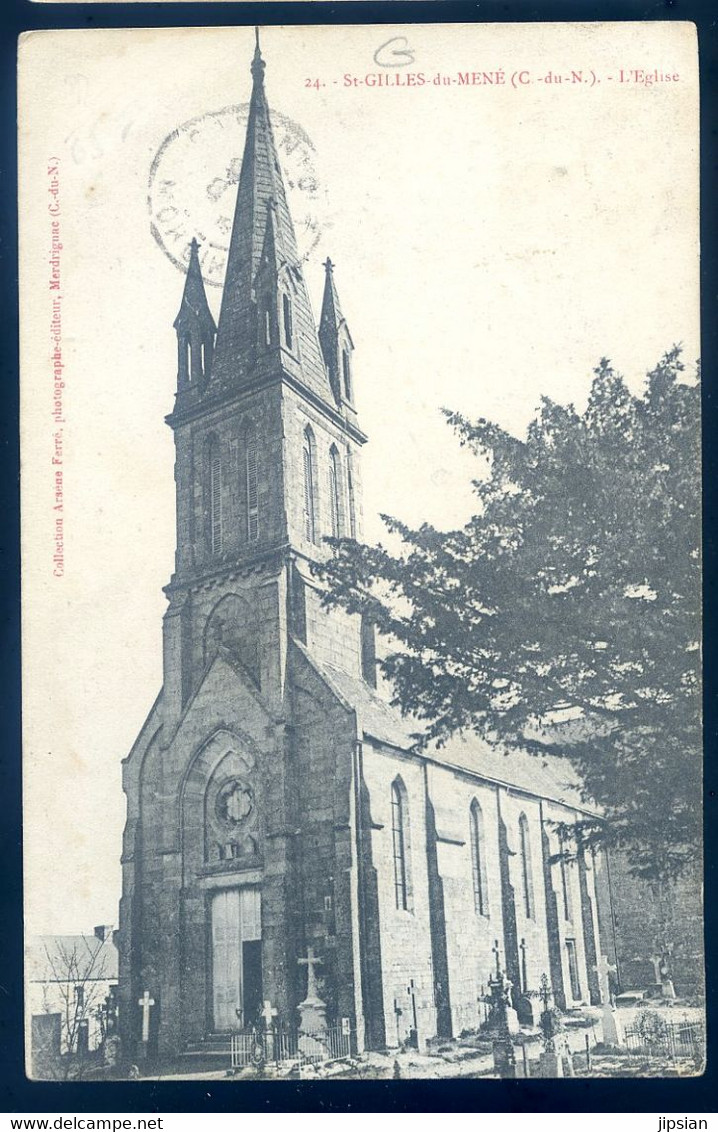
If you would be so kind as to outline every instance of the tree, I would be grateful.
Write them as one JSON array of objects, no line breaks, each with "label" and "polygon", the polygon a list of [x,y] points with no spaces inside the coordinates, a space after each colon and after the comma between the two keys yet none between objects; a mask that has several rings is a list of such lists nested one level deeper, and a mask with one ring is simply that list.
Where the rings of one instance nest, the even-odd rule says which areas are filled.
[{"label": "tree", "polygon": [[[102,1000],[107,955],[103,939],[88,940],[83,937],[80,941],[65,942],[62,938],[58,938],[51,947],[45,946],[45,953],[47,961],[47,983],[44,995],[46,1012],[52,1013],[56,1006],[60,1006],[62,1041],[69,1055],[78,1053],[78,1038],[83,1024],[89,1025],[91,1019],[97,1017],[97,1010]],[[65,1076],[70,1076],[77,1068],[71,1056],[64,1061]]]},{"label": "tree", "polygon": [[427,524],[414,531],[395,518],[382,517],[399,542],[398,553],[346,539],[329,540],[334,554],[321,571],[328,586],[324,602],[368,615],[393,644],[380,665],[394,689],[394,702],[425,725],[417,744],[441,743],[458,730],[473,728],[494,742],[521,744],[533,752],[568,755],[582,777],[587,794],[603,807],[606,822],[582,822],[578,831],[587,843],[612,843],[628,850],[633,871],[646,877],[675,877],[691,864],[700,848],[700,397],[698,380],[686,380],[679,347],[672,348],[649,374],[641,394],[635,396],[605,358],[596,367],[585,412],[544,399],[523,440],[486,420],[469,421],[457,413],[445,412],[462,445],[469,445],[485,464],[485,477],[475,480],[478,512],[462,530],[443,532]]}]

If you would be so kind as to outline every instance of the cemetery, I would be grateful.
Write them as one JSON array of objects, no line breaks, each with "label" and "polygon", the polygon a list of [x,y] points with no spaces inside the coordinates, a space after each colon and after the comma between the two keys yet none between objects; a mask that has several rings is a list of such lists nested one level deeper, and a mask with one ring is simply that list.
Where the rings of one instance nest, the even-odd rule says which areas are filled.
[{"label": "cemetery", "polygon": [[256,1080],[467,1078],[534,1079],[619,1076],[687,1076],[703,1072],[705,1037],[701,1008],[677,999],[669,978],[659,987],[613,995],[608,980],[614,968],[603,955],[596,965],[602,1004],[562,1012],[556,1007],[547,974],[542,975],[538,989],[514,997],[511,982],[501,966],[499,946],[494,949],[495,967],[477,1004],[477,1027],[448,1042],[430,1039],[415,1026],[399,1048],[359,1053],[349,1018],[329,1021],[319,973],[322,963],[311,947],[297,963],[306,974],[306,994],[298,1009],[298,1022],[290,1026],[268,998],[252,1024],[191,1047],[173,1059],[159,1059],[149,1043],[155,1002],[147,990],[137,1002],[142,1018],[143,1052],[138,1064],[123,1065],[116,1033],[116,1001],[112,995],[101,1006],[102,1040],[94,1052],[83,1049],[61,1055],[58,1046],[54,1057],[46,1041],[51,1016],[33,1026],[33,1042],[43,1040],[41,1055],[46,1075],[94,1079],[212,1079],[238,1082]]}]

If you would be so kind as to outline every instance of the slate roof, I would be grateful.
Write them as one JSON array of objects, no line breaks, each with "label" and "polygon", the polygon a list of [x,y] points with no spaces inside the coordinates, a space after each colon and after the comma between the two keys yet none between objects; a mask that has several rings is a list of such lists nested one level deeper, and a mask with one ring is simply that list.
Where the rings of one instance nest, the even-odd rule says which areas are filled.
[{"label": "slate roof", "polygon": [[193,239],[190,245],[190,256],[180,309],[174,323],[175,329],[180,329],[186,326],[191,327],[198,322],[205,325],[213,331],[216,329],[207,299],[199,262],[197,240]]},{"label": "slate roof", "polygon": [[[535,755],[519,748],[507,748],[490,744],[477,733],[456,734],[441,747],[431,744],[420,753],[440,764],[467,771],[485,780],[499,783],[594,814],[600,812],[596,805],[583,797],[579,778],[568,761],[552,755]],[[408,751],[415,743],[415,735],[423,730],[421,722],[411,717],[405,717],[358,676],[352,676],[336,666],[319,662],[302,648],[304,653],[344,704],[357,712],[360,727],[366,737]]]},{"label": "slate roof", "polygon": [[[273,132],[264,84],[265,63],[257,46],[251,68],[253,80],[246,137],[227,264],[212,371],[221,384],[245,383],[252,378],[255,367],[255,346],[257,335],[257,316],[255,285],[264,252],[270,247],[274,268],[287,269],[293,293],[293,325],[303,384],[332,405],[333,399],[319,343],[316,326],[302,269]],[[265,244],[270,210],[273,227]]]},{"label": "slate roof", "polygon": [[42,935],[32,937],[28,940],[25,958],[26,978],[32,982],[65,981],[62,976],[67,976],[67,981],[80,981],[96,979],[103,981],[116,981],[118,977],[118,951],[111,939],[107,939],[103,942],[94,935]]}]

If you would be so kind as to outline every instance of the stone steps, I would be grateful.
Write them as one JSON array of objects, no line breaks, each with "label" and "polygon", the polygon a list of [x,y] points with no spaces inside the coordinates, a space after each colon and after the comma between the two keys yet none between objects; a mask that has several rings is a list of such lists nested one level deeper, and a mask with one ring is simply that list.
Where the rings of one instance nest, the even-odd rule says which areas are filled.
[{"label": "stone steps", "polygon": [[231,1057],[231,1039],[229,1034],[218,1034],[208,1034],[205,1038],[196,1040],[188,1043],[181,1055],[183,1063],[194,1062],[216,1063],[222,1061],[229,1066]]}]

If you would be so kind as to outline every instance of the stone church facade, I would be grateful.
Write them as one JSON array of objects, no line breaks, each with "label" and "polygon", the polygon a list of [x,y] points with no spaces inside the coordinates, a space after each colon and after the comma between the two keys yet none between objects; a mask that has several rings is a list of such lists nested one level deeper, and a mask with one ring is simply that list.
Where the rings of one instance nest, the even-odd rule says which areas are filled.
[{"label": "stone church facade", "polygon": [[307,969],[298,962],[313,947],[330,1023],[348,1017],[357,1049],[392,1047],[404,1041],[456,1036],[481,1021],[479,998],[498,959],[514,985],[515,1005],[526,1014],[543,972],[562,1007],[600,1001],[595,965],[601,952],[614,959],[608,868],[602,855],[560,862],[554,823],[580,820],[585,808],[561,761],[493,750],[475,736],[456,739],[440,750],[413,751],[412,726],[377,691],[373,630],[356,616],[324,610],[312,569],[326,535],[362,536],[361,450],[365,440],[355,406],[352,339],[328,261],[319,327],[312,313],[273,137],[264,84],[265,65],[258,48],[251,66],[253,86],[238,196],[218,326],[206,300],[197,245],[193,241],[178,319],[178,387],[170,424],[176,443],[177,552],[163,628],[164,685],[122,769],[127,803],[120,919],[120,1022],[127,1049],[137,1049],[143,1021],[138,1001],[146,990],[153,999],[149,1042],[161,1055],[252,1022],[267,998],[290,1025],[306,992]]}]

